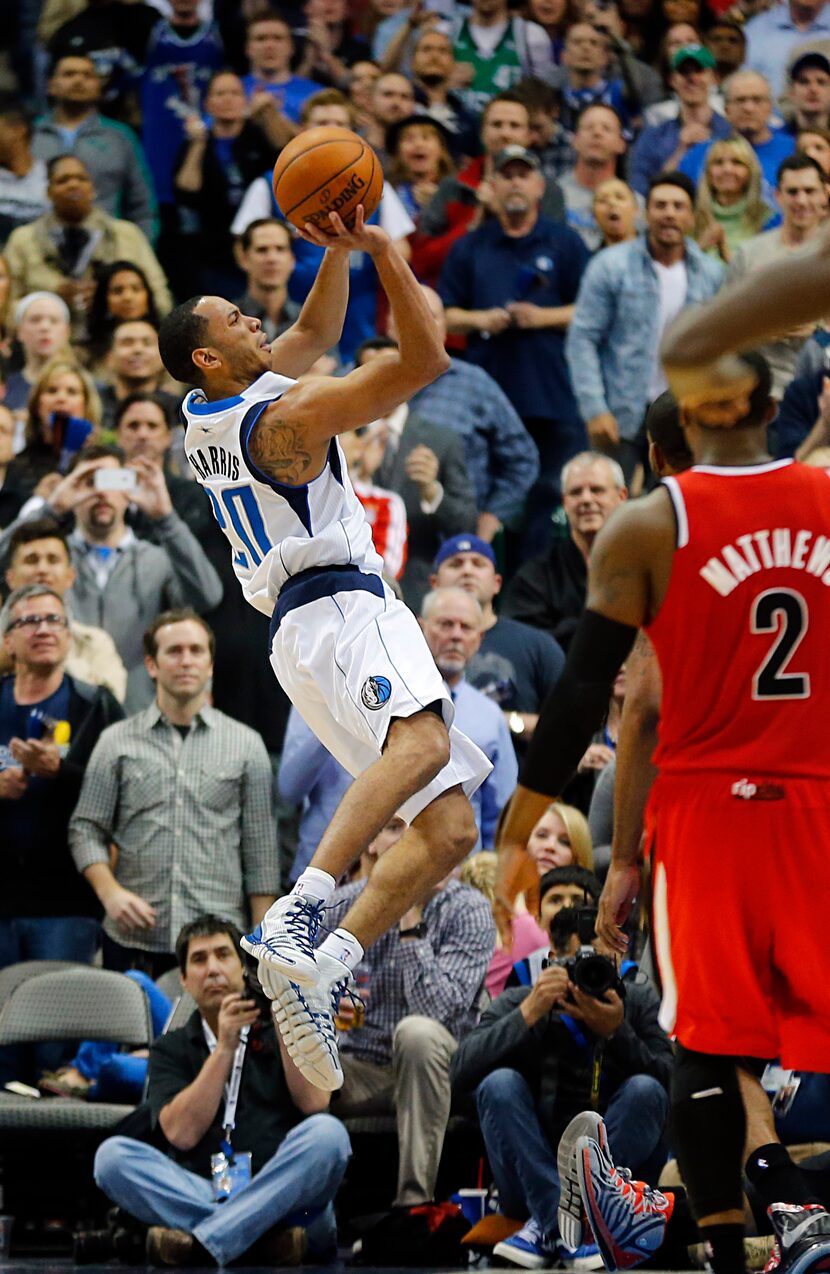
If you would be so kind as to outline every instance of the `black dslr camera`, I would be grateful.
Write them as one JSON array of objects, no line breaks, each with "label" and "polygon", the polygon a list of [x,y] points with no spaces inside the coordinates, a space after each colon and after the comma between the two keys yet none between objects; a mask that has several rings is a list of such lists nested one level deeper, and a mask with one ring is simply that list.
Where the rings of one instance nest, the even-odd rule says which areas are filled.
[{"label": "black dslr camera", "polygon": [[566,969],[570,980],[580,991],[601,1000],[607,991],[615,990],[620,996],[624,996],[624,987],[613,959],[597,952],[591,944],[595,936],[597,909],[591,906],[563,907],[551,921],[550,928],[551,939],[554,949],[558,951],[567,947],[572,936],[577,934],[580,946],[577,952],[571,955],[557,955],[550,963]]},{"label": "black dslr camera", "polygon": [[242,952],[244,971],[244,988],[243,993],[246,998],[254,1000],[258,1011],[259,1021],[265,1024],[272,1022],[272,1002],[262,989],[257,972],[258,963],[248,952]]}]

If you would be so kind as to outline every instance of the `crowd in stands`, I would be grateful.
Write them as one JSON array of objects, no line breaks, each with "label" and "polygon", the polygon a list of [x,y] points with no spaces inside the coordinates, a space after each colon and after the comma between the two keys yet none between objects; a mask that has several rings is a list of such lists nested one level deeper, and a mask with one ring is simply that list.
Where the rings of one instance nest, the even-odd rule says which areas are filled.
[{"label": "crowd in stands", "polygon": [[[64,960],[129,974],[148,990],[156,1033],[147,1087],[152,1137],[108,1139],[97,1153],[95,1179],[109,1198],[151,1229],[148,1250],[161,1263],[328,1260],[337,1249],[334,1203],[350,1154],[343,1118],[393,1114],[399,1148],[396,1206],[432,1205],[451,1106],[478,1120],[502,1213],[526,1227],[505,1259],[537,1268],[556,1262],[556,1143],[570,1116],[591,1103],[591,1056],[602,1056],[601,1104],[617,1159],[655,1182],[670,1150],[665,1127],[672,1046],[656,1023],[657,993],[643,969],[624,973],[625,992],[557,1020],[568,974],[547,957],[572,951],[575,932],[550,927],[561,908],[595,905],[610,853],[616,745],[626,684],[618,677],[605,722],[565,794],[540,820],[514,872],[511,898],[496,893],[496,832],[544,699],[558,678],[585,596],[592,543],[615,507],[652,487],[645,412],[667,390],[657,350],[671,320],[730,281],[800,249],[830,217],[830,6],[817,0],[353,0],[21,0],[0,38],[0,840],[0,972],[27,960]],[[291,708],[267,665],[267,619],[243,602],[223,534],[185,459],[178,405],[188,386],[171,381],[159,358],[158,325],[174,304],[200,292],[227,296],[275,338],[297,320],[323,253],[292,230],[276,205],[269,176],[282,147],[301,130],[323,125],[355,128],[377,151],[386,179],[376,218],[417,276],[452,360],[446,373],[396,410],[340,440],[389,582],[417,615],[464,729],[494,764],[475,800],[478,851],[367,952],[357,980],[364,1003],[341,1009],[344,1090],[331,1101],[300,1077],[272,1025],[251,1008],[237,941],[307,866],[350,777]],[[830,462],[830,321],[791,331],[765,348],[779,411],[768,432],[773,457]],[[0,1078],[94,1101],[114,1090],[140,1101],[148,1063],[109,1046],[0,1048]],[[397,347],[371,258],[353,252],[344,333],[313,370],[334,377]],[[221,1149],[223,1077],[252,1032],[237,1127],[254,1177],[220,1212],[210,1185],[210,1157]],[[177,968],[197,1008],[188,1024],[166,1035],[156,979]],[[336,894],[330,929],[404,825],[392,819]],[[800,1136],[818,1141],[828,1126],[819,1116]]]}]

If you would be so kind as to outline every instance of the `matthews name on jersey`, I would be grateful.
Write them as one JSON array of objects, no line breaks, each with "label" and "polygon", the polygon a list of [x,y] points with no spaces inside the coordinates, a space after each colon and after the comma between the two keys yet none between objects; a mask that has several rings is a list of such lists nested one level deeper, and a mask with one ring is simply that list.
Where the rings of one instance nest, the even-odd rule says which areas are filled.
[{"label": "matthews name on jersey", "polygon": [[339,442],[332,438],[324,468],[314,479],[300,486],[283,485],[255,466],[248,451],[251,434],[264,410],[280,398],[295,382],[274,372],[266,372],[239,395],[209,402],[198,388],[185,397],[182,409],[186,420],[185,452],[197,479],[207,492],[217,521],[232,546],[234,571],[248,602],[270,617],[280,590],[286,579],[310,568],[351,566],[380,577],[383,564],[374,547],[370,528],[352,487]]},{"label": "matthews name on jersey", "polygon": [[677,541],[667,593],[648,629],[665,678],[656,761],[662,773],[695,770],[830,778],[830,739],[822,716],[830,696],[830,663],[824,649],[830,616],[830,479],[827,472],[785,460],[744,467],[697,466],[663,482],[673,502],[677,525]]}]

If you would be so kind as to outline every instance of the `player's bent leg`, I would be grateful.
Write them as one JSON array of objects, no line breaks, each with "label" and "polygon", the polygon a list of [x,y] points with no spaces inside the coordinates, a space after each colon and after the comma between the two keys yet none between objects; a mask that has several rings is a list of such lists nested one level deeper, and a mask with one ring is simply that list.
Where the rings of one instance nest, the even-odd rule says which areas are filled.
[{"label": "player's bent leg", "polygon": [[392,722],[381,757],[354,780],[344,795],[311,860],[311,866],[327,872],[337,880],[354,863],[372,840],[411,797],[434,780],[451,758],[449,733],[441,716],[429,709]]},{"label": "player's bent leg", "polygon": [[[378,760],[357,776],[345,793],[306,870],[291,893],[275,902],[254,932],[241,940],[244,948],[261,963],[301,987],[312,988],[319,979],[319,956],[315,950],[324,908],[337,882],[397,811],[417,792],[428,785],[446,767],[450,754],[449,734],[442,718],[433,711],[423,711],[391,724],[385,750]],[[260,980],[268,994],[267,974],[264,970]],[[355,951],[354,965],[362,956],[362,951]]]},{"label": "player's bent leg", "polygon": [[410,908],[420,902],[476,845],[478,832],[470,803],[460,786],[445,792],[431,803],[418,815],[405,833],[377,862],[366,885],[343,920],[341,927],[357,937],[364,948],[375,941]]}]

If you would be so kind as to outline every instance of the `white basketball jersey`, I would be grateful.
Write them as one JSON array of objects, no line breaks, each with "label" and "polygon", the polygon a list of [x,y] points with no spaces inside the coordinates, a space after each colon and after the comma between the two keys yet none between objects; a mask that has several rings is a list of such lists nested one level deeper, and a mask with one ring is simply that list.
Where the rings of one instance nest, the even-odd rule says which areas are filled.
[{"label": "white basketball jersey", "polygon": [[343,454],[336,439],[332,439],[324,468],[316,478],[301,486],[282,485],[257,468],[249,455],[248,440],[257,421],[267,406],[280,398],[295,382],[276,373],[266,372],[238,396],[210,402],[198,388],[186,396],[182,408],[187,424],[184,446],[187,458],[197,478],[209,496],[214,514],[233,549],[233,567],[247,601],[270,617],[280,590],[287,578],[312,567],[354,565],[367,572],[381,575],[383,563],[373,544],[371,530],[351,484]]}]

